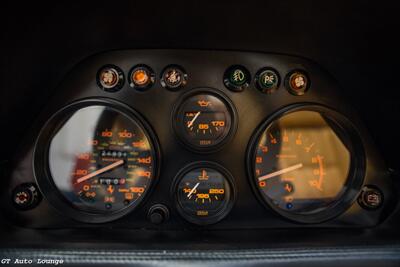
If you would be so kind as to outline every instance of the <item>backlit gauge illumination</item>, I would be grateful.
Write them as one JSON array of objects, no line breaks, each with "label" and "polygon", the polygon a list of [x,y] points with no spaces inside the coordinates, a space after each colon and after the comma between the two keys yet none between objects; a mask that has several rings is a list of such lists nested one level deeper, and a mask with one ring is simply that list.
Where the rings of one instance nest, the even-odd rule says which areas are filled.
[{"label": "backlit gauge illumination", "polygon": [[[143,122],[136,113],[125,107],[98,101],[94,103],[84,101],[66,108],[55,116],[48,125],[39,140],[39,145],[47,137],[51,137],[45,162],[35,162],[35,167],[38,172],[37,176],[40,187],[51,192],[53,186],[69,205],[74,210],[99,217],[104,216],[104,220],[111,218],[116,214],[127,212],[137,206],[151,187],[156,174],[157,152],[154,144]],[[50,203],[57,205],[65,201],[54,200]],[[86,221],[84,215],[80,214],[77,218]],[[47,165],[42,173],[42,164]],[[37,147],[37,154],[42,151]],[[50,193],[50,197],[55,194]]]},{"label": "backlit gauge illumination", "polygon": [[110,92],[115,92],[121,89],[124,83],[124,76],[123,72],[119,67],[112,65],[107,65],[103,67],[102,67],[97,74],[97,83],[99,87],[105,91]]},{"label": "backlit gauge illumination", "polygon": [[232,207],[234,199],[234,192],[233,181],[229,173],[224,169],[218,165],[210,163],[198,163],[187,167],[177,175],[175,191],[178,210],[184,218],[193,223],[202,225],[215,223],[225,217]]},{"label": "backlit gauge illumination", "polygon": [[152,69],[149,67],[145,65],[137,65],[133,67],[129,73],[130,82],[130,86],[140,91],[143,91],[148,89],[154,84],[155,80],[155,75]]},{"label": "backlit gauge illumination", "polygon": [[292,110],[270,122],[261,130],[253,147],[251,161],[253,181],[263,200],[271,207],[284,216],[302,222],[319,222],[335,216],[344,211],[355,196],[363,178],[355,170],[362,170],[363,153],[358,153],[358,160],[354,156],[357,141],[353,142],[350,128],[344,118],[334,112],[321,108],[311,107]]},{"label": "backlit gauge illumination", "polygon": [[233,106],[227,98],[221,94],[208,90],[198,91],[185,96],[184,99],[176,111],[174,122],[175,130],[179,138],[189,147],[199,151],[205,151],[222,146],[232,135],[235,127],[235,112]]}]

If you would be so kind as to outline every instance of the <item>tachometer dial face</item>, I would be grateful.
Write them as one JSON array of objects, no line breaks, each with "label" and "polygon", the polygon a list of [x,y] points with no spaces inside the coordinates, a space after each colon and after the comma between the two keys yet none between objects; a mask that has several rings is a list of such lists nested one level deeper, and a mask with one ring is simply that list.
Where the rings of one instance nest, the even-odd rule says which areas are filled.
[{"label": "tachometer dial face", "polygon": [[255,185],[262,197],[272,208],[285,215],[301,215],[308,216],[325,211],[341,201],[352,180],[352,148],[344,130],[333,120],[318,111],[306,110],[298,110],[284,115],[273,121],[262,131],[255,144],[253,153],[252,165]]},{"label": "tachometer dial face", "polygon": [[232,179],[229,173],[217,165],[203,164],[198,164],[198,165],[187,168],[179,174],[177,179],[176,196],[178,207],[178,209],[184,218],[193,223],[200,224],[207,224],[214,223],[222,219],[229,211],[232,206],[234,197],[233,184]]},{"label": "tachometer dial face", "polygon": [[70,107],[62,116],[57,116],[60,121],[55,125],[51,140],[48,147],[48,170],[49,178],[54,186],[64,198],[76,210],[94,214],[110,214],[133,208],[139,204],[149,189],[155,177],[157,158],[155,147],[147,131],[136,115],[126,113],[115,107],[100,104],[86,106],[79,108]]},{"label": "tachometer dial face", "polygon": [[220,146],[228,139],[234,128],[234,121],[235,119],[233,107],[227,98],[212,91],[207,91],[191,94],[184,98],[176,112],[174,120],[175,129],[178,136],[188,146],[197,150],[203,151]]}]

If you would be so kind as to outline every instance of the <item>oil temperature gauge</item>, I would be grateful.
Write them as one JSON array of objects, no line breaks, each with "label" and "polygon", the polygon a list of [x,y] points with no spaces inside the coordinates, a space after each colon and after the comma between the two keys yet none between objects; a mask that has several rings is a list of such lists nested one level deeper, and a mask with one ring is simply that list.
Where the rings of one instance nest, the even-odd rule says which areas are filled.
[{"label": "oil temperature gauge", "polygon": [[176,202],[177,208],[181,215],[188,221],[199,225],[203,225],[215,223],[224,218],[229,212],[233,205],[235,195],[232,176],[222,167],[216,164],[207,162],[192,164],[184,168],[177,176],[173,190],[176,197]]},{"label": "oil temperature gauge", "polygon": [[235,111],[232,104],[226,96],[211,90],[206,89],[196,91],[184,96],[175,112],[174,121],[174,129],[180,139],[184,144],[197,151],[208,151],[216,149],[220,147],[228,141],[235,129]]}]

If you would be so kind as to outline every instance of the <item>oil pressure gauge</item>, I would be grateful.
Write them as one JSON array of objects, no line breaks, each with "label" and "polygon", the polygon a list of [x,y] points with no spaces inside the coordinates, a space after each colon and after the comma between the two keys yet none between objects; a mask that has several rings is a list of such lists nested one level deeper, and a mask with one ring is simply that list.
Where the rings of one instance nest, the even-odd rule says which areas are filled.
[{"label": "oil pressure gauge", "polygon": [[222,167],[216,164],[208,162],[202,162],[189,165],[180,172],[175,180],[175,186],[172,188],[175,195],[177,209],[184,218],[190,222],[195,224],[202,225],[212,224],[217,222],[224,218],[229,212],[233,205],[235,193],[234,192],[233,180],[229,172]]},{"label": "oil pressure gauge", "polygon": [[209,152],[219,148],[227,142],[232,135],[236,126],[235,121],[236,113],[232,104],[228,98],[224,95],[208,89],[203,90],[197,90],[187,95],[184,95],[183,99],[180,103],[175,112],[174,121],[174,128],[177,135],[182,142],[190,148],[202,152]]}]

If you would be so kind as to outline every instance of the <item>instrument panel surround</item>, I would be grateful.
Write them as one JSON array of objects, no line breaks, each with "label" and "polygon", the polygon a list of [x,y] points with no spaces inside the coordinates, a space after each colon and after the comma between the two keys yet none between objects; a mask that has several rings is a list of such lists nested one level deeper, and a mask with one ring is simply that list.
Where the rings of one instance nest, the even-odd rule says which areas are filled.
[{"label": "instrument panel surround", "polygon": [[[35,182],[35,175],[32,165],[35,141],[33,137],[38,135],[46,121],[55,113],[66,106],[85,99],[106,99],[123,103],[142,115],[156,134],[160,148],[160,158],[159,179],[139,208],[112,222],[108,222],[100,225],[120,228],[175,229],[189,229],[206,228],[211,230],[316,227],[370,227],[376,225],[390,214],[393,195],[389,172],[363,124],[351,106],[339,92],[340,85],[316,63],[300,57],[286,55],[249,52],[206,50],[155,50],[126,50],[106,52],[89,57],[76,66],[65,76],[64,80],[54,91],[53,97],[31,129],[16,156],[8,187],[9,193],[17,185],[24,182]],[[263,206],[254,192],[248,178],[247,157],[248,147],[256,129],[267,119],[286,107],[305,104],[324,106],[334,110],[350,120],[358,134],[364,150],[366,166],[363,185],[372,184],[380,188],[385,197],[385,204],[378,210],[366,211],[355,200],[346,211],[331,220],[313,224],[299,224],[284,218],[271,209]],[[205,226],[192,225],[179,216],[174,207],[174,201],[169,194],[174,177],[185,166],[191,163],[205,160],[217,163],[225,168],[232,174],[237,190],[237,197],[231,212],[222,220],[216,224]],[[182,97],[196,88],[214,88],[228,97],[236,108],[238,125],[235,135],[217,151],[207,154],[197,153],[186,148],[176,138],[171,119],[175,104]],[[241,65],[246,67],[252,77],[263,67],[273,67],[282,79],[294,70],[301,70],[307,74],[311,82],[305,94],[300,96],[292,95],[285,87],[283,81],[272,94],[266,94],[257,89],[253,79],[248,88],[240,92],[230,91],[223,83],[225,70],[231,65]],[[139,64],[144,64],[152,68],[156,78],[153,86],[145,91],[135,90],[126,82],[118,92],[106,92],[98,87],[96,75],[101,67],[110,64],[117,66],[127,75],[132,67]],[[48,200],[44,199],[37,208],[26,212],[15,211],[10,204],[5,211],[23,226],[35,228],[92,227],[100,227],[95,224],[88,224],[73,220],[52,208]],[[187,83],[177,91],[166,90],[160,83],[159,78],[165,67],[172,64],[181,66],[187,74]],[[165,204],[170,210],[170,220],[160,225],[154,225],[147,221],[147,211],[155,204]]]}]

